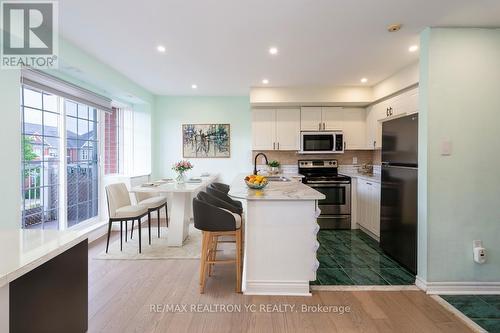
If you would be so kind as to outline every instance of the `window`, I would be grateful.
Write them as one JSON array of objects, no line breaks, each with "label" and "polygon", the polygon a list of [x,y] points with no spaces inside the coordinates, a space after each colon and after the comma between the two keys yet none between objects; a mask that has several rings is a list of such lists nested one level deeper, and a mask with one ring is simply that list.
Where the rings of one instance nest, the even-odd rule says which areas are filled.
[{"label": "window", "polygon": [[59,156],[60,138],[60,110],[57,96],[24,87],[21,92],[22,139],[22,183],[22,228],[38,228],[59,229],[59,207],[60,199],[59,187],[60,183],[59,170],[60,160]]},{"label": "window", "polygon": [[111,113],[106,113],[105,116],[104,141],[104,175],[113,174],[117,174],[121,172],[120,163],[120,152],[119,150],[121,120],[121,109],[113,108]]},{"label": "window", "polygon": [[66,152],[67,160],[66,164],[67,172],[67,223],[69,227],[94,217],[98,216],[98,149],[97,130],[98,126],[97,117],[97,109],[86,105],[74,102],[70,100],[65,100],[64,104],[66,117]]},{"label": "window", "polygon": [[[99,180],[98,149],[99,145],[98,126],[98,108],[81,103],[25,85],[21,89],[22,143],[22,228],[56,229],[69,227],[98,216]],[[65,148],[66,158],[61,158],[60,152]]]}]

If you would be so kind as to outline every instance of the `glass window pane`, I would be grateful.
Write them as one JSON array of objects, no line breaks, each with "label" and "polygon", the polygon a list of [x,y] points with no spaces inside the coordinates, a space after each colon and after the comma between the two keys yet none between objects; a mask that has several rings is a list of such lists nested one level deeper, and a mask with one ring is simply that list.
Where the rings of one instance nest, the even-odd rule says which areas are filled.
[{"label": "glass window pane", "polygon": [[93,108],[94,107],[89,107],[89,110],[88,119],[91,120],[97,121],[97,109]]},{"label": "glass window pane", "polygon": [[38,154],[36,148],[35,150],[36,142],[36,138],[32,136],[26,135],[22,137],[22,160],[27,162],[32,161],[40,160],[42,156]]},{"label": "glass window pane", "polygon": [[88,210],[88,204],[86,201],[85,203],[79,204],[78,207],[78,220],[79,222],[87,220],[90,216]]},{"label": "glass window pane", "polygon": [[[65,111],[67,116],[70,116],[77,117],[77,104],[74,102],[67,100],[65,100]],[[75,132],[76,134],[76,131]]]},{"label": "glass window pane", "polygon": [[88,119],[88,106],[86,105],[78,104],[78,118],[87,119]]},{"label": "glass window pane", "polygon": [[77,224],[78,223],[77,206],[78,205],[72,205],[74,206],[69,206],[67,209],[67,221],[68,227],[70,227]]},{"label": "glass window pane", "polygon": [[89,124],[89,140],[97,140],[97,122],[93,121],[90,121]]},{"label": "glass window pane", "polygon": [[44,221],[43,222],[43,229],[57,229],[59,228],[58,209],[53,209],[51,210],[45,211],[43,217]]},{"label": "glass window pane", "polygon": [[77,119],[75,118],[70,117],[66,117],[66,138],[69,139],[77,139],[78,135],[77,123]]},{"label": "glass window pane", "polygon": [[78,138],[81,140],[88,140],[89,136],[89,123],[87,120],[79,119],[78,120]]},{"label": "glass window pane", "polygon": [[41,111],[25,107],[24,110],[24,133],[27,134],[37,134],[42,135],[42,113]]},{"label": "glass window pane", "polygon": [[35,108],[40,109],[42,109],[42,95],[40,92],[36,91],[26,88],[24,88],[23,97],[23,105],[26,106]]},{"label": "glass window pane", "polygon": [[58,128],[59,126],[59,115],[54,113],[48,112],[43,112],[43,120],[44,130],[43,135],[48,136],[59,137],[59,132]]},{"label": "glass window pane", "polygon": [[58,112],[58,99],[56,95],[48,94],[44,93],[43,96],[43,109],[49,111],[54,112]]},{"label": "glass window pane", "polygon": [[75,183],[79,182],[78,181],[78,165],[75,163],[71,163],[71,165],[68,161],[67,168],[67,180],[68,184]]}]

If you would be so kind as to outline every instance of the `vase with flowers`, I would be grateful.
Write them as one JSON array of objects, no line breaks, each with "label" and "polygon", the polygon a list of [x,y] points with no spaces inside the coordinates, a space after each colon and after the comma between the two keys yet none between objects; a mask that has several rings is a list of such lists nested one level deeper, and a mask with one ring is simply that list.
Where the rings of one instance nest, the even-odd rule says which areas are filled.
[{"label": "vase with flowers", "polygon": [[189,161],[185,160],[181,160],[173,165],[172,169],[177,173],[177,175],[176,179],[177,183],[182,184],[185,182],[185,172],[192,169],[194,167]]}]

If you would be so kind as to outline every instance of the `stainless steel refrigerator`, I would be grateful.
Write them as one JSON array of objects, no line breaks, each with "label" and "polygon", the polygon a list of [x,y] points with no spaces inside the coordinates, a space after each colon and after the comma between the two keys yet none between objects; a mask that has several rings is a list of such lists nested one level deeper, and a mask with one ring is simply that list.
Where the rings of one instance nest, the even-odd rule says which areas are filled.
[{"label": "stainless steel refrigerator", "polygon": [[418,151],[418,115],[414,114],[382,123],[382,160],[381,183],[381,211],[380,244],[383,251],[416,275],[417,267],[417,195]]}]

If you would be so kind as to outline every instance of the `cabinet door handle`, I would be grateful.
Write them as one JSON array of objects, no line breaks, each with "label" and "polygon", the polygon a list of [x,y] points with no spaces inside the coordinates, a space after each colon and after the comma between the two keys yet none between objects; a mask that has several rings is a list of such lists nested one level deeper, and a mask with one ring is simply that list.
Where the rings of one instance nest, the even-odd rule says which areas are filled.
[{"label": "cabinet door handle", "polygon": [[366,182],[367,185],[372,185],[372,183]]},{"label": "cabinet door handle", "polygon": [[321,129],[321,123],[318,123],[318,127],[320,131]]},{"label": "cabinet door handle", "polygon": [[323,123],[323,130],[327,129],[326,128],[326,123]]},{"label": "cabinet door handle", "polygon": [[344,150],[346,150],[346,142],[344,140]]},{"label": "cabinet door handle", "polygon": [[386,108],[386,115],[388,118],[389,114],[389,108]]},{"label": "cabinet door handle", "polygon": [[390,114],[392,117],[393,113],[393,109],[391,106],[390,110]]},{"label": "cabinet door handle", "polygon": [[275,150],[275,142],[273,142],[273,150]]},{"label": "cabinet door handle", "polygon": [[280,148],[280,144],[278,141],[277,146],[277,150],[281,149]]}]

